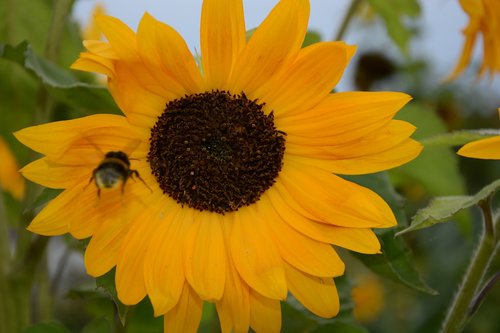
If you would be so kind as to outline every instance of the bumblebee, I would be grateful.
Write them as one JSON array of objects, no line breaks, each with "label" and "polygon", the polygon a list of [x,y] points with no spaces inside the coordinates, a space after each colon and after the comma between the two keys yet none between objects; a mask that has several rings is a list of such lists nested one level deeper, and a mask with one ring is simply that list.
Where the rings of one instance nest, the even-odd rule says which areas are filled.
[{"label": "bumblebee", "polygon": [[97,188],[97,193],[99,197],[101,193],[101,189],[112,189],[121,185],[121,190],[123,194],[126,183],[129,178],[135,177],[142,181],[146,187],[151,190],[151,189],[140,176],[137,170],[130,169],[130,161],[128,155],[121,151],[111,151],[106,153],[104,158],[93,171],[91,179],[89,181],[89,185],[93,180]]}]

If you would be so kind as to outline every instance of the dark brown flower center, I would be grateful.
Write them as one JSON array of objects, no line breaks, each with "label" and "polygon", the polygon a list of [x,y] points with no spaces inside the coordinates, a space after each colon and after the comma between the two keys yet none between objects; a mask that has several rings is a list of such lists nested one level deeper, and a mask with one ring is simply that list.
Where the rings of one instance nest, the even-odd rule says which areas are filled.
[{"label": "dark brown flower center", "polygon": [[281,169],[285,146],[284,133],[275,129],[273,118],[273,114],[265,115],[262,109],[263,105],[248,99],[244,94],[232,95],[224,91],[213,91],[188,96],[169,102],[151,131],[150,146],[148,157],[152,172],[164,193],[175,199],[178,203],[203,211],[224,213],[238,210],[242,206],[249,205],[258,201],[262,193],[272,186]]}]

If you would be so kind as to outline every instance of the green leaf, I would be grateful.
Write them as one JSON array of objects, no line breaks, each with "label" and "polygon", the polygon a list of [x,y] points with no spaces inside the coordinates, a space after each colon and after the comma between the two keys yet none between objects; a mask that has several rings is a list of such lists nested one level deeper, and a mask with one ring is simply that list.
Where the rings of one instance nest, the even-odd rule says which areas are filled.
[{"label": "green leaf", "polygon": [[71,332],[60,323],[55,321],[49,321],[51,322],[42,323],[34,325],[31,326],[22,331],[22,333],[69,333]]},{"label": "green leaf", "polygon": [[122,324],[125,325],[125,318],[129,309],[129,307],[121,303],[117,295],[115,283],[115,269],[112,269],[111,271],[101,276],[96,278],[96,286],[103,289],[108,295],[114,303],[116,307],[117,313]]},{"label": "green leaf", "polygon": [[408,55],[408,44],[413,33],[411,29],[404,24],[404,20],[408,17],[417,17],[420,13],[420,7],[417,0],[368,0],[368,2],[374,10],[378,13],[385,23],[386,29],[389,35],[404,54]]},{"label": "green leaf", "polygon": [[27,42],[23,42],[16,46],[8,45],[2,45],[0,53],[0,57],[14,62],[20,65],[29,73],[41,82],[55,98],[79,110],[89,113],[103,112],[104,113],[119,113],[117,106],[107,90],[104,86],[94,85],[79,81],[68,71],[60,68],[54,64],[49,62],[38,56],[34,53],[31,46]]},{"label": "green leaf", "polygon": [[368,331],[364,328],[360,326],[353,323],[341,321],[336,321],[338,322],[331,323],[324,325],[321,326],[317,329],[311,332],[316,333],[368,333]]},{"label": "green leaf", "polygon": [[438,146],[446,146],[450,147],[455,146],[460,146],[475,140],[483,139],[488,137],[500,135],[500,130],[496,129],[481,129],[479,130],[462,130],[449,133],[440,134],[427,138],[421,140],[420,142],[427,148]]},{"label": "green leaf", "polygon": [[372,255],[353,253],[355,257],[359,259],[370,269],[374,272],[382,276],[416,290],[433,295],[439,294],[424,282],[416,269],[411,256],[411,252],[402,238],[395,238],[395,230],[389,230],[379,234],[379,238],[382,246],[382,254]]},{"label": "green leaf", "polygon": [[107,333],[112,332],[112,326],[108,319],[104,318],[97,318],[84,327],[81,333]]},{"label": "green leaf", "polygon": [[448,221],[452,217],[458,212],[464,209],[477,205],[480,201],[484,200],[495,193],[500,187],[500,180],[496,180],[482,189],[476,194],[472,196],[456,196],[438,197],[432,200],[428,206],[418,211],[416,215],[412,218],[412,222],[409,227],[399,232],[396,236],[412,231],[430,227],[435,224]]}]

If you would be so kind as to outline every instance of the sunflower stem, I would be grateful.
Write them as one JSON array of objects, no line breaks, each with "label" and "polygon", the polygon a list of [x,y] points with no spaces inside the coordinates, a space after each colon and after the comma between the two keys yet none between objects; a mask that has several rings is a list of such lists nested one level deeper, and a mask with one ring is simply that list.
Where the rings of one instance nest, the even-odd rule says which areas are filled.
[{"label": "sunflower stem", "polygon": [[442,333],[453,333],[461,331],[473,313],[469,312],[479,290],[485,275],[495,255],[498,238],[497,236],[500,231],[500,223],[497,222],[494,227],[491,206],[491,198],[488,198],[478,204],[482,212],[484,224],[484,230],[479,241],[479,245],[475,253],[463,278],[463,281],[448,311],[441,330]]},{"label": "sunflower stem", "polygon": [[348,26],[349,25],[357,10],[357,9],[361,3],[361,0],[353,0],[350,5],[342,22],[334,40],[337,41],[341,40],[347,30]]}]

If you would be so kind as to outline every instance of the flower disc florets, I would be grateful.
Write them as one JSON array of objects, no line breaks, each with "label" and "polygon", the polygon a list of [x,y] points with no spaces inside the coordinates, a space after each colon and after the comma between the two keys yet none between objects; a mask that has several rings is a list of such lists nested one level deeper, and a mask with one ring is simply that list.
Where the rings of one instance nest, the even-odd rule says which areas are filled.
[{"label": "flower disc florets", "polygon": [[263,105],[248,99],[244,94],[232,95],[223,91],[213,91],[199,94],[189,95],[169,102],[151,131],[150,146],[148,157],[152,172],[164,193],[172,197],[179,203],[203,211],[222,213],[235,211],[242,207],[256,202],[264,191],[271,187],[281,169],[285,145],[284,135],[275,128],[272,114],[266,115],[262,109]]}]

